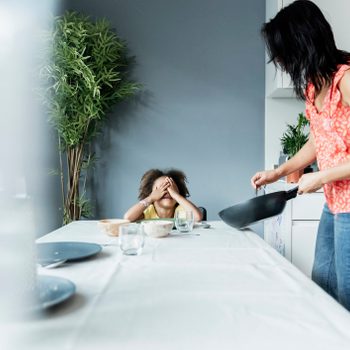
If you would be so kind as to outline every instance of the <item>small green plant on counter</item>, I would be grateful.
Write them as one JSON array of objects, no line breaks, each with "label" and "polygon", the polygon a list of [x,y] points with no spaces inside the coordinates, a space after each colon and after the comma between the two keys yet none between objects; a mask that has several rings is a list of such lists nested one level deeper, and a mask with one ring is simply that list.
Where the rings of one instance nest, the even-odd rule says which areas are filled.
[{"label": "small green plant on counter", "polygon": [[308,121],[303,113],[299,113],[297,123],[296,125],[287,124],[287,131],[282,135],[281,140],[280,138],[284,154],[288,155],[289,158],[293,157],[305,144],[308,140],[309,136],[309,132],[304,129],[308,126],[309,122]]}]

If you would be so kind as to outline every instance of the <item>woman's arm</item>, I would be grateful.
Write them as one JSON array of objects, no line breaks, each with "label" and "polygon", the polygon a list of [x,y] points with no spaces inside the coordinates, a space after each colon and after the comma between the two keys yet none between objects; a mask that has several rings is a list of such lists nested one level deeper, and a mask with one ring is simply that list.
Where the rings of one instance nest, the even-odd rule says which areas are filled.
[{"label": "woman's arm", "polygon": [[320,171],[314,173],[304,174],[299,181],[299,191],[298,189],[299,194],[305,193],[309,193],[314,192],[321,188],[324,185],[332,182],[341,180],[350,179],[350,161],[346,161],[346,162],[342,164],[335,167]]},{"label": "woman's arm", "polygon": [[176,184],[172,178],[167,178],[167,180],[169,184],[168,191],[171,197],[186,211],[192,211],[194,214],[194,218],[195,222],[197,222],[202,220],[202,213],[198,207],[196,206],[190,201],[181,195],[179,193]]},{"label": "woman's arm", "polygon": [[254,175],[251,180],[251,183],[254,188],[258,188],[266,184],[272,183],[276,181],[280,178],[298,170],[303,169],[314,162],[316,158],[316,154],[313,136],[311,133],[309,139],[307,142],[299,151],[296,155],[276,169],[259,172]]},{"label": "woman's arm", "polygon": [[155,188],[149,196],[141,201],[137,203],[130,208],[128,210],[124,215],[124,219],[131,221],[135,221],[140,220],[144,218],[144,214],[143,213],[145,209],[155,201],[156,201],[163,197],[163,196],[167,191],[167,190],[170,185],[165,181],[165,182],[161,184],[159,188]]}]

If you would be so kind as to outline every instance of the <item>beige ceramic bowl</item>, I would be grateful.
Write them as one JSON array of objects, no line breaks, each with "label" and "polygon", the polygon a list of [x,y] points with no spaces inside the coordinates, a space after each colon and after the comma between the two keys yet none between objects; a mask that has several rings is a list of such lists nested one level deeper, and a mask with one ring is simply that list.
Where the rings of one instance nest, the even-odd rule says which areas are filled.
[{"label": "beige ceramic bowl", "polygon": [[155,238],[159,238],[168,236],[171,231],[173,227],[173,221],[167,220],[157,220],[153,221],[146,221],[142,222],[143,228],[144,228],[144,232],[149,236]]},{"label": "beige ceramic bowl", "polygon": [[119,234],[119,230],[120,226],[126,224],[130,222],[129,220],[121,219],[103,219],[98,222],[99,227],[101,228],[103,232],[111,236],[118,236]]}]

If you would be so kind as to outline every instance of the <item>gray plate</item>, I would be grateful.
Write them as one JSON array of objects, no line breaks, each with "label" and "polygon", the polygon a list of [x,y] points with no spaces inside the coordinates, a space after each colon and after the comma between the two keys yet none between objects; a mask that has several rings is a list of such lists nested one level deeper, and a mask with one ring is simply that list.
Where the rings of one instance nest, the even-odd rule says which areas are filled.
[{"label": "gray plate", "polygon": [[94,255],[99,253],[103,249],[99,244],[82,242],[50,242],[48,243],[37,243],[37,262],[44,265],[53,263],[59,261],[71,261],[83,259]]},{"label": "gray plate", "polygon": [[43,308],[44,309],[51,307],[63,302],[72,296],[75,292],[76,288],[74,283],[67,279],[53,276],[39,275],[37,278],[38,302],[37,309]]}]

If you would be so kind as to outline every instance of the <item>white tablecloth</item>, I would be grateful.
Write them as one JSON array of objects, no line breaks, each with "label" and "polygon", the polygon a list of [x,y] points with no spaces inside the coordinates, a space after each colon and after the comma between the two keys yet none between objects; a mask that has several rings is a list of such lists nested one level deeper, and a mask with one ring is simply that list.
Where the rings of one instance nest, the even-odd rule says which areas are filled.
[{"label": "white tablecloth", "polygon": [[220,222],[212,222],[212,229],[196,229],[192,231],[201,235],[180,235],[175,233],[166,238],[158,239],[147,238],[142,256],[123,256],[117,244],[117,239],[104,235],[93,220],[73,223],[41,238],[39,242],[64,241],[84,241],[105,244],[102,252],[94,258],[53,269],[40,268],[38,273],[66,277],[77,285],[77,293],[72,299],[37,319],[25,322],[21,339],[25,350],[66,350],[115,349],[130,350],[235,349],[239,350],[282,349],[349,350],[350,346],[350,314],[255,234],[249,231],[237,231]]}]

